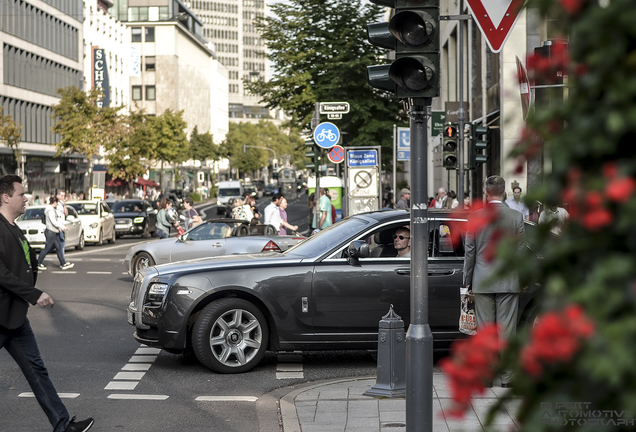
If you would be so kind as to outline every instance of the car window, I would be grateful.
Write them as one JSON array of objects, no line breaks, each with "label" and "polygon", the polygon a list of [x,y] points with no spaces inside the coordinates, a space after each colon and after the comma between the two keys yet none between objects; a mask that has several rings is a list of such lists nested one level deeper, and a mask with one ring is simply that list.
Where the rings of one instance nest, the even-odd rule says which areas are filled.
[{"label": "car window", "polygon": [[228,237],[231,235],[232,229],[228,224],[222,223],[210,223],[206,224],[203,224],[195,228],[188,232],[187,237],[187,241],[199,241],[204,240],[223,239]]},{"label": "car window", "polygon": [[[362,240],[369,244],[369,258],[397,258],[398,252],[394,246],[395,242],[394,236],[398,228],[408,227],[409,225],[408,221],[400,221],[402,222],[386,225],[369,233],[366,233],[357,240]],[[346,257],[345,253],[346,247],[341,257]]]},{"label": "car window", "polygon": [[97,203],[70,203],[66,206],[72,208],[77,211],[78,215],[96,215],[97,213]]},{"label": "car window", "polygon": [[126,202],[120,202],[114,203],[112,208],[114,214],[120,213],[137,212],[141,212],[143,208],[143,205],[141,201],[128,201]]},{"label": "car window", "polygon": [[369,223],[368,221],[354,217],[340,221],[326,229],[325,229],[292,247],[282,253],[293,255],[297,255],[305,257],[313,257],[325,253],[338,246],[345,240],[349,239],[357,233],[363,230]]},{"label": "car window", "polygon": [[429,256],[436,257],[464,257],[464,245],[466,229],[466,222],[462,221],[441,221],[437,224],[434,224],[429,236]]},{"label": "car window", "polygon": [[68,205],[66,206],[68,211],[68,216],[75,216],[76,218],[78,217],[78,213],[77,212],[71,205]]},{"label": "car window", "polygon": [[236,196],[237,196],[241,195],[240,190],[239,188],[221,188],[223,189],[219,189],[218,193],[219,197]]},{"label": "car window", "polygon": [[45,210],[45,208],[34,208],[36,209],[31,208],[31,209],[27,208],[24,214],[20,216],[17,220],[22,220],[26,221],[33,220],[41,220]]}]

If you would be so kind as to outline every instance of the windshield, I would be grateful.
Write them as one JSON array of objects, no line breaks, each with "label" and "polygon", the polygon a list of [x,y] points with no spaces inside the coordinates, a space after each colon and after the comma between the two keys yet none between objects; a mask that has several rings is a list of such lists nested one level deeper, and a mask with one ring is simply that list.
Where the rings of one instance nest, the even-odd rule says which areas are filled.
[{"label": "windshield", "polygon": [[69,203],[68,205],[75,209],[79,215],[96,215],[97,213],[97,204],[95,203]]},{"label": "windshield", "polygon": [[241,195],[240,190],[239,188],[222,188],[224,189],[219,189],[219,196],[222,197],[235,196],[239,196]]},{"label": "windshield", "polygon": [[112,205],[112,212],[116,214],[119,213],[138,213],[143,211],[144,207],[142,201],[129,201],[125,202],[117,202]]},{"label": "windshield", "polygon": [[24,221],[33,220],[41,220],[43,214],[45,210],[45,208],[37,208],[33,209],[26,209],[26,212],[17,219],[18,220],[26,220]]},{"label": "windshield", "polygon": [[368,225],[368,221],[354,217],[352,218],[343,220],[323,230],[285,251],[284,254],[296,255],[306,257],[311,257],[319,255],[328,251],[341,244],[343,240],[349,241],[351,237],[358,233]]}]

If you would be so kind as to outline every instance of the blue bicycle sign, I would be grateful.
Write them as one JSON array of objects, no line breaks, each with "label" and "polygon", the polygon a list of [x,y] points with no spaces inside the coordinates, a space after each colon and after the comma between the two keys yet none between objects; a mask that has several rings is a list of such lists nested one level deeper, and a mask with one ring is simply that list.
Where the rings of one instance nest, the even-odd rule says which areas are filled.
[{"label": "blue bicycle sign", "polygon": [[317,145],[323,148],[328,149],[332,147],[337,144],[340,138],[340,132],[337,126],[332,123],[328,122],[324,122],[319,124],[314,131],[313,137]]}]

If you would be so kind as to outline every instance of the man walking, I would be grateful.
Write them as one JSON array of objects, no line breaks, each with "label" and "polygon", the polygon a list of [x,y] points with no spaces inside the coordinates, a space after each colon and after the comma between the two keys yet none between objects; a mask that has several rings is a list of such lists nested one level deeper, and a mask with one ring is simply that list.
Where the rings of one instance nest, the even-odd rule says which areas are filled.
[{"label": "man walking", "polygon": [[37,304],[42,307],[54,306],[54,301],[49,295],[34,287],[37,277],[36,256],[20,229],[14,222],[16,218],[25,212],[25,205],[27,201],[20,176],[7,175],[0,178],[0,295],[0,348],[5,348],[14,359],[23,372],[38,402],[48,418],[55,432],[83,432],[89,430],[94,422],[92,418],[76,422],[74,416],[71,420],[66,408],[60,399],[39,353],[36,340],[27,316],[29,304]]},{"label": "man walking", "polygon": [[396,206],[397,209],[406,209],[410,208],[409,203],[411,193],[409,189],[403,188],[400,192],[400,198],[397,203]]},{"label": "man walking", "polygon": [[[516,331],[519,297],[521,290],[518,278],[511,276],[505,279],[492,280],[493,276],[501,267],[492,254],[492,248],[496,246],[497,238],[508,235],[516,236],[518,242],[517,249],[521,251],[525,248],[525,231],[522,213],[504,206],[502,202],[505,191],[505,180],[499,176],[490,176],[485,183],[485,194],[488,205],[467,218],[469,227],[483,220],[489,221],[486,226],[475,229],[468,228],[465,242],[464,285],[472,290],[475,298],[475,310],[478,329],[489,323],[498,323],[500,331],[499,337],[503,340],[508,340]],[[502,387],[509,387],[512,373],[506,370],[501,377]]]},{"label": "man walking", "polygon": [[280,231],[281,226],[282,222],[279,206],[283,196],[279,191],[272,196],[272,201],[264,210],[264,224],[274,226],[277,232]]},{"label": "man walking", "polygon": [[313,222],[312,225],[316,227],[316,229],[321,230],[327,228],[332,225],[331,200],[327,189],[320,188],[321,198],[320,196],[319,205],[320,218],[318,224],[316,224],[316,217],[314,212]]},{"label": "man walking", "polygon": [[[66,194],[64,189],[58,188],[56,191],[56,196],[58,201],[57,205],[55,209],[58,216],[58,221],[63,225],[68,215],[68,209],[66,206]],[[59,238],[61,246],[60,254],[62,258],[64,263],[61,267],[64,270],[72,268],[75,265],[65,260],[65,230],[59,230]]]},{"label": "man walking", "polygon": [[522,189],[518,186],[513,187],[513,197],[507,199],[505,202],[509,208],[519,211],[523,216],[525,220],[529,220],[529,209],[521,199],[521,195]]}]

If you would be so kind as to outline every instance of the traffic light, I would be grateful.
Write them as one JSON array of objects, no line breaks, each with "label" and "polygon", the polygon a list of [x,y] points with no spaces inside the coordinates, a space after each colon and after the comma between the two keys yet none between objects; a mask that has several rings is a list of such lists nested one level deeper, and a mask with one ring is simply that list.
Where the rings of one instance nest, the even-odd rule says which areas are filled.
[{"label": "traffic light", "polygon": [[458,153],[457,130],[457,126],[450,124],[443,128],[443,139],[442,144],[443,155],[442,159],[443,167],[449,170],[456,170],[458,167]]},{"label": "traffic light", "polygon": [[308,148],[306,152],[305,151],[305,156],[311,159],[311,162],[305,164],[305,168],[317,172],[320,168],[321,151],[319,147],[314,143],[313,139],[305,139],[305,144]]},{"label": "traffic light", "polygon": [[487,139],[488,127],[482,125],[470,124],[470,142],[469,146],[470,168],[471,170],[484,163],[488,160],[488,141]]},{"label": "traffic light", "polygon": [[395,51],[396,59],[392,64],[371,66],[367,66],[368,82],[372,87],[393,92],[398,98],[419,98],[439,96],[440,91],[439,8],[439,0],[369,0],[373,3],[395,8],[395,13],[389,22],[369,24],[367,27],[368,39],[372,44]]}]

